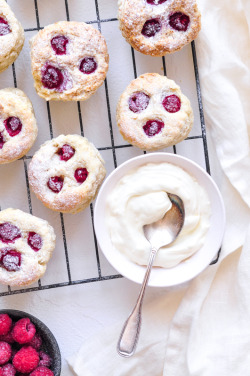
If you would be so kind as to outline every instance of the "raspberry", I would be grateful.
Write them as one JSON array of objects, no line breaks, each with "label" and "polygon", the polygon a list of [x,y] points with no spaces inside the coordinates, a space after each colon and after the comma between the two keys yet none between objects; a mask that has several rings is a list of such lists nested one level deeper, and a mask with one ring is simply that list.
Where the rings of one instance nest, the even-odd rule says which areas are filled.
[{"label": "raspberry", "polygon": [[24,346],[17,352],[13,359],[13,364],[15,368],[18,372],[25,373],[29,373],[33,371],[38,365],[40,360],[37,352],[33,347],[29,346]]},{"label": "raspberry", "polygon": [[14,340],[12,335],[12,331],[11,331],[5,335],[0,335],[0,341],[2,341],[6,342],[10,344],[14,343]]},{"label": "raspberry", "polygon": [[10,117],[4,121],[4,125],[8,133],[11,137],[13,137],[20,133],[22,129],[22,123],[18,117]]},{"label": "raspberry", "polygon": [[81,61],[79,69],[82,73],[86,74],[90,74],[94,72],[97,68],[97,63],[93,57],[86,57]]},{"label": "raspberry", "polygon": [[52,363],[52,360],[50,356],[46,353],[42,351],[40,351],[39,354],[40,359],[39,366],[50,367]]},{"label": "raspberry", "polygon": [[30,375],[31,376],[54,376],[54,374],[51,370],[46,367],[39,367],[33,371]]},{"label": "raspberry", "polygon": [[6,314],[0,314],[0,335],[6,335],[10,331],[12,324],[12,319]]},{"label": "raspberry", "polygon": [[16,371],[13,365],[9,363],[7,364],[2,367],[2,372],[3,370],[2,376],[14,376],[16,375]]},{"label": "raspberry", "polygon": [[39,351],[42,345],[42,339],[41,337],[37,332],[32,339],[28,344],[28,345],[33,347],[35,350]]},{"label": "raspberry", "polygon": [[58,193],[60,192],[63,186],[64,180],[64,178],[63,177],[55,176],[48,179],[47,185],[53,192]]},{"label": "raspberry", "polygon": [[11,357],[11,346],[6,342],[2,342],[4,341],[0,342],[0,365],[2,365],[8,362]]},{"label": "raspberry", "polygon": [[63,84],[64,78],[63,74],[60,69],[49,64],[49,65],[43,67],[42,72],[42,82],[45,87],[49,89],[60,89],[61,85]]},{"label": "raspberry", "polygon": [[16,323],[12,331],[12,333],[14,340],[20,344],[25,344],[30,342],[34,336],[36,332],[36,329],[34,325],[30,320],[29,318],[23,318],[16,322]]},{"label": "raspberry", "polygon": [[53,49],[57,55],[62,55],[66,54],[66,48],[69,41],[68,38],[62,35],[59,35],[52,38],[51,43],[51,45]]},{"label": "raspberry", "polygon": [[1,366],[0,369],[0,376],[3,376],[3,371]]},{"label": "raspberry", "polygon": [[67,161],[73,157],[75,153],[75,149],[70,146],[71,145],[65,144],[60,148],[58,149],[57,153],[60,157],[60,160]]}]

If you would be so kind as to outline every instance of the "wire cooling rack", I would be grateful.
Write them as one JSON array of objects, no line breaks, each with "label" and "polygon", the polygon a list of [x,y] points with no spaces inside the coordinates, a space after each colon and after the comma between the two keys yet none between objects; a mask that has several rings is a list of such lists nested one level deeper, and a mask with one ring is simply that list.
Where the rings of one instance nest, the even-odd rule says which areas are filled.
[{"label": "wire cooling rack", "polygon": [[[72,218],[65,220],[66,215],[55,213],[50,218],[50,222],[56,219],[60,226],[56,225],[57,239],[62,239],[61,246],[64,252],[60,249],[57,253],[57,260],[64,258],[66,267],[66,280],[46,283],[46,279],[39,280],[37,284],[27,288],[18,289],[8,288],[0,293],[3,296],[68,286],[103,281],[123,277],[114,271],[104,267],[95,235],[93,223],[93,204],[89,208],[91,225],[88,229],[89,236],[93,237],[92,246],[89,246],[88,252],[95,255],[96,272],[93,277],[74,278],[72,274],[71,255],[71,247],[68,240],[71,234],[67,234],[67,228]],[[210,173],[209,160],[205,125],[196,53],[195,45],[193,41],[190,46],[185,47],[185,58],[189,59],[193,69],[193,79],[192,105],[196,107],[196,126],[188,138],[181,143],[165,150],[169,152],[183,154],[195,160],[194,156],[200,154],[201,165]],[[107,146],[97,146],[100,153],[110,152],[112,161],[110,170],[117,167],[119,163],[117,155],[120,151],[124,151],[121,158],[121,162],[142,151],[136,150],[132,153],[126,151],[136,148],[124,142],[117,132],[114,117],[114,99],[110,97],[110,83],[113,77],[108,75],[103,87],[101,95],[105,102],[108,124],[105,139],[109,141]],[[140,73],[147,73],[147,68],[153,69],[151,65],[152,59],[159,65],[161,59],[161,73],[167,76],[168,64],[171,68],[173,74],[178,75],[174,68],[174,64],[170,57],[154,58],[143,56],[136,52],[127,43],[125,48],[130,50],[126,57],[127,61],[131,60],[132,78],[137,78],[138,74],[138,60]],[[95,19],[89,20],[85,17],[77,19],[97,27],[101,33],[107,24],[112,25],[110,30],[117,28],[115,36],[112,31],[108,36],[111,41],[117,34],[121,38],[116,17],[102,18],[100,8],[104,6],[104,0],[89,0],[88,2],[95,10]],[[40,9],[45,5],[49,13],[50,2],[46,0],[24,0],[21,10],[25,12],[25,8],[30,7],[34,9],[36,26],[25,28],[26,40],[28,34],[37,32],[50,22],[41,24]],[[39,216],[38,204],[32,196],[29,185],[27,170],[32,155],[27,155],[17,162],[23,163],[24,170],[28,209],[30,213]],[[47,120],[50,138],[55,137],[54,126],[54,120],[51,111],[52,102],[34,105],[36,113],[42,110],[47,113]],[[76,18],[71,18],[71,9],[75,11],[82,0],[55,0],[56,4],[60,6],[60,13],[64,7],[65,19],[69,21]],[[2,87],[6,87],[6,81],[8,81],[8,86],[12,86],[11,80],[13,80],[14,86],[24,90],[26,84],[19,85],[16,70],[19,60],[12,65],[12,79],[8,73],[3,79],[0,75],[0,82]],[[78,133],[85,137],[85,125],[83,119],[83,108],[79,101],[76,105],[74,119],[78,119],[79,124]],[[15,10],[18,0],[7,0],[19,19],[18,14]],[[5,208],[4,197],[1,193],[1,209]],[[25,55],[22,60],[23,73],[26,69]],[[44,216],[48,215],[47,209],[39,207]],[[35,143],[36,149],[31,149],[32,153],[37,149],[42,142]],[[81,242],[78,246],[79,253],[84,246]],[[187,154],[186,150],[193,150],[191,156]],[[219,253],[217,257],[211,264],[218,262]],[[120,93],[127,87],[121,85]],[[191,143],[185,150],[184,145]],[[33,208],[35,202],[36,207],[35,214]],[[112,6],[117,7],[115,0]],[[181,78],[178,83],[182,86]],[[86,226],[83,219],[82,226]],[[56,268],[56,261],[52,267]],[[30,80],[27,85],[32,85]],[[33,103],[33,97],[29,97]],[[196,147],[199,140],[199,148]],[[178,56],[179,60],[184,58]],[[57,19],[52,22],[61,20]],[[89,140],[95,143],[92,139]]]}]

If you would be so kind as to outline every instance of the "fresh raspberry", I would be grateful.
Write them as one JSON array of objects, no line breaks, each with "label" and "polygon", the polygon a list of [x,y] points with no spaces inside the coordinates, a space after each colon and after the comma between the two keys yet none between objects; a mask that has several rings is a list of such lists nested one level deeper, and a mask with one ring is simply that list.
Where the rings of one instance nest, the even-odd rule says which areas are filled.
[{"label": "fresh raspberry", "polygon": [[30,375],[31,376],[54,376],[54,374],[51,370],[46,367],[39,367],[33,371]]},{"label": "fresh raspberry", "polygon": [[0,342],[0,365],[2,365],[8,362],[11,357],[11,347],[9,343],[1,341],[3,342]]},{"label": "fresh raspberry", "polygon": [[8,314],[0,314],[0,335],[6,335],[10,331],[12,324],[12,320],[9,316]]},{"label": "fresh raspberry", "polygon": [[0,376],[3,376],[3,371],[1,366],[0,369]]},{"label": "fresh raspberry", "polygon": [[33,347],[35,350],[39,351],[42,345],[42,339],[41,337],[37,332],[32,339],[28,344],[28,345]]},{"label": "fresh raspberry", "polygon": [[39,362],[39,356],[37,352],[33,347],[29,346],[24,346],[17,352],[13,359],[13,364],[15,368],[18,372],[25,373],[29,373],[33,371],[38,366]]},{"label": "fresh raspberry", "polygon": [[13,365],[9,363],[7,364],[2,367],[2,372],[3,370],[2,376],[14,376],[16,375],[16,371]]},{"label": "fresh raspberry", "polygon": [[50,367],[52,363],[52,360],[50,356],[46,353],[42,351],[40,351],[39,354],[40,359],[39,366]]},{"label": "fresh raspberry", "polygon": [[14,340],[12,335],[12,331],[11,331],[5,335],[0,335],[0,341],[2,341],[6,342],[10,344],[14,343]]},{"label": "fresh raspberry", "polygon": [[34,325],[30,320],[29,318],[23,318],[16,322],[12,331],[12,335],[15,341],[19,343],[20,344],[25,344],[30,342],[33,338],[36,332],[36,329]]}]

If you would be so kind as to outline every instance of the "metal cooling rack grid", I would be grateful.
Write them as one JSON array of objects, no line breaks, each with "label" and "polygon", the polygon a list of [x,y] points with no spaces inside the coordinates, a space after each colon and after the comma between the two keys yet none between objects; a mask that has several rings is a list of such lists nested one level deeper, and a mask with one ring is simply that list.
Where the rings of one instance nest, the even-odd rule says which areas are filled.
[{"label": "metal cooling rack grid", "polygon": [[[4,296],[42,290],[87,283],[103,281],[112,279],[121,278],[122,276],[118,274],[103,275],[101,265],[99,251],[97,241],[95,235],[93,223],[93,206],[91,203],[90,208],[92,229],[94,240],[94,248],[97,266],[98,276],[92,278],[78,279],[72,279],[71,272],[70,259],[68,249],[68,243],[65,228],[65,219],[62,213],[59,214],[60,218],[61,232],[63,240],[64,254],[66,265],[68,281],[64,282],[46,284],[42,284],[40,279],[37,286],[19,289],[11,289],[9,286],[7,291],[0,292],[0,296]],[[197,61],[195,45],[192,41],[191,46],[194,72],[196,84],[196,92],[198,104],[200,120],[200,126],[201,134],[189,137],[184,141],[202,139],[206,171],[210,173],[209,159],[208,152],[204,117]],[[110,102],[108,79],[106,79],[104,85],[105,94],[108,118],[110,139],[111,146],[98,147],[98,151],[106,151],[110,150],[112,152],[113,164],[117,168],[117,152],[119,149],[132,148],[132,146],[127,144],[115,144]],[[117,21],[117,18],[111,18],[101,19],[98,0],[93,0],[95,7],[96,15],[96,19],[88,21],[84,20],[85,23],[97,25],[99,31],[102,31],[102,25],[106,23],[111,23]],[[31,196],[28,179],[27,168],[27,163],[33,157],[28,155],[22,158],[24,170],[29,211],[33,215],[33,210]],[[30,2],[34,2],[34,6],[37,26],[33,28],[26,28],[24,32],[36,32],[43,28],[40,23],[39,8],[38,0],[30,0]],[[51,105],[49,101],[46,104],[50,138],[54,137],[53,125],[51,113]],[[84,128],[83,124],[81,104],[78,101],[77,106],[80,130],[80,134],[84,136]],[[136,62],[135,51],[131,47],[131,55],[133,67],[133,77],[137,78],[137,66]],[[61,0],[61,6],[65,7],[66,20],[70,21],[70,9],[68,0]],[[17,81],[15,63],[12,66],[12,70],[14,86],[18,88]],[[163,74],[167,75],[166,61],[164,56],[162,60]],[[177,147],[173,145],[172,152],[177,154]],[[219,253],[218,256],[211,264],[218,262]]]}]

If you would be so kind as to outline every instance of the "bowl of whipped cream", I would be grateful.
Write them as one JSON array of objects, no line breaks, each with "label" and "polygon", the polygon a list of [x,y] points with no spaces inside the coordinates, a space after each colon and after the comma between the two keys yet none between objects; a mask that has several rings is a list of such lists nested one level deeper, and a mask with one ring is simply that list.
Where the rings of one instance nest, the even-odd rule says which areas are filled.
[{"label": "bowl of whipped cream", "polygon": [[167,193],[178,195],[183,201],[185,212],[185,218],[183,228],[175,241],[159,250],[154,263],[149,282],[150,286],[166,287],[183,283],[195,277],[207,267],[216,256],[220,248],[223,238],[225,226],[225,211],[222,197],[215,183],[207,172],[193,161],[179,155],[166,153],[150,153],[128,160],[113,171],[107,178],[101,188],[96,200],[94,212],[94,223],[97,239],[102,251],[110,263],[120,274],[137,283],[141,283],[145,273],[151,247],[144,234],[142,226],[159,221],[172,206]]}]

